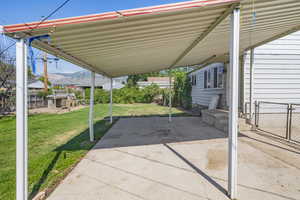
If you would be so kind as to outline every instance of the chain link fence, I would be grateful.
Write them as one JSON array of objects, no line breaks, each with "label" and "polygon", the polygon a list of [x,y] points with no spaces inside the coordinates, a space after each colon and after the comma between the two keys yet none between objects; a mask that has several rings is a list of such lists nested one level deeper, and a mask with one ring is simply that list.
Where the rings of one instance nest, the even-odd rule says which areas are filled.
[{"label": "chain link fence", "polygon": [[260,130],[279,137],[283,138],[287,140],[291,140],[296,142],[300,142],[300,104],[282,103],[275,102],[259,101],[255,101],[254,119],[254,123],[256,128]]}]

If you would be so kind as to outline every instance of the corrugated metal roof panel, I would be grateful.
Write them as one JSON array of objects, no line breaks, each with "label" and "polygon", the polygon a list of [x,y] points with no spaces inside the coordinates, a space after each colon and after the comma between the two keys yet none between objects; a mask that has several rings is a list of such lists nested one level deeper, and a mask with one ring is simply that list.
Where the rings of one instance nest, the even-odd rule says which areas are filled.
[{"label": "corrugated metal roof panel", "polygon": [[[240,1],[238,0],[200,0],[152,7],[99,14],[79,17],[47,21],[42,23],[38,28],[33,31],[29,28],[35,28],[39,23],[33,23],[5,26],[6,34],[12,36],[19,33],[21,36],[51,34],[51,46],[40,42],[34,42],[34,46],[76,64],[94,71],[112,77],[163,70],[174,65],[174,67],[200,63],[213,55],[217,55],[215,61],[223,61],[227,59],[229,39],[229,23],[228,10],[232,9],[232,5]],[[300,14],[300,0],[263,0],[257,1],[241,0],[241,39],[240,46],[241,51],[290,30],[299,28]],[[179,59],[185,50],[194,43],[197,38],[199,43],[183,59]],[[253,26],[253,10],[256,14],[256,24]],[[219,25],[218,21],[222,16],[226,18]],[[216,28],[210,32],[211,27]],[[208,35],[202,39],[208,32]]]}]

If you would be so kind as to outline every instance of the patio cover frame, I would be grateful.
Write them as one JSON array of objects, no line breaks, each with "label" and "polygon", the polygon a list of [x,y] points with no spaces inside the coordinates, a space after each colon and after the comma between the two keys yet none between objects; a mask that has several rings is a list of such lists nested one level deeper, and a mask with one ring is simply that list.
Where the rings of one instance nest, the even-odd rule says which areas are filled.
[{"label": "patio cover frame", "polygon": [[[16,180],[17,192],[17,200],[27,200],[28,194],[27,188],[28,188],[27,178],[28,158],[28,148],[27,144],[28,130],[27,125],[28,117],[27,108],[28,110],[27,101],[27,76],[25,75],[27,71],[27,58],[26,54],[27,49],[25,40],[22,38],[17,41],[17,48],[16,55],[17,65],[16,63],[17,71],[17,79],[16,83],[17,87],[17,125],[16,123],[17,131],[17,147],[16,145],[17,152],[16,156],[17,160],[17,176]],[[228,180],[228,194],[231,199],[235,199],[237,194],[237,136],[238,126],[237,128],[238,109],[237,105],[238,99],[238,70],[239,50],[238,46],[239,34],[239,16],[240,8],[236,7],[230,10],[226,15],[232,12],[232,22],[231,29],[232,29],[230,45],[231,46],[230,53],[230,67],[232,75],[231,78],[231,84],[236,87],[231,89],[231,99],[229,117],[230,117],[229,138],[229,157]],[[94,102],[95,72],[91,70],[90,110],[89,115],[89,125],[90,141],[94,142]],[[184,57],[199,41],[205,37],[205,36],[201,36],[179,56],[171,66],[172,67]],[[110,120],[112,124],[112,78],[110,78],[111,82],[110,95]],[[171,96],[170,94],[169,103],[169,122],[171,122]],[[212,29],[205,33],[205,35],[209,33],[221,20],[219,20],[213,25]],[[171,76],[169,77],[170,86],[171,88]],[[219,19],[224,19],[225,15],[224,16]]]},{"label": "patio cover frame", "polygon": [[[216,27],[230,15],[230,48],[229,52],[230,74],[230,94],[229,117],[229,127],[228,131],[229,135],[229,156],[228,179],[228,194],[232,200],[237,198],[237,148],[238,126],[238,95],[240,46],[240,13],[239,0],[207,0],[209,1],[198,1],[210,4],[223,2],[230,3],[228,9],[219,17],[186,48],[182,52],[178,57],[176,57],[170,66],[166,66],[165,69],[170,69],[175,67],[179,67],[178,63],[186,57],[201,41],[205,40]],[[17,142],[16,146],[17,150],[16,154],[17,158],[16,165],[17,165],[16,192],[16,196],[17,200],[26,200],[28,196],[27,187],[27,165],[28,159],[27,138],[28,130],[27,126],[28,122],[27,103],[27,52],[26,39],[33,36],[24,30],[25,25],[15,25],[17,26],[9,26],[3,27],[4,31],[10,36],[18,40],[16,46],[16,86],[17,94],[16,98],[17,118],[16,126],[17,130]],[[35,46],[39,48],[80,66],[87,69],[91,70],[91,89],[90,112],[89,120],[90,132],[90,140],[93,141],[93,111],[94,102],[93,100],[94,92],[95,72],[111,78],[110,117],[112,123],[112,79],[114,76],[94,66],[89,64],[85,61],[78,59],[74,56],[67,53],[42,41],[36,41]],[[252,49],[267,42],[271,41],[295,31],[300,30],[299,26],[293,26],[290,30],[286,31],[255,44],[248,46],[246,50]],[[161,6],[157,12],[167,12],[168,9],[188,9],[187,4],[177,4],[175,7]],[[216,61],[221,57],[214,55],[209,57],[199,64]],[[129,16],[134,15],[141,10],[131,10],[124,12]],[[157,8],[152,8],[151,11],[147,11],[146,14],[154,14]],[[107,13],[104,17],[116,17],[114,13]],[[45,26],[50,22],[46,22],[40,26]],[[131,69],[131,74],[135,74],[134,69]],[[221,56],[228,59],[228,55]],[[26,26],[35,26],[34,23]]]}]

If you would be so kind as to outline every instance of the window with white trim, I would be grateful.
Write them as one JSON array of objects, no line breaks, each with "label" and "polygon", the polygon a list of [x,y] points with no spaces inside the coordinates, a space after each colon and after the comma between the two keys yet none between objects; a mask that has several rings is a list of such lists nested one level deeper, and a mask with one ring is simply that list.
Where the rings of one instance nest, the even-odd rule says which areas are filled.
[{"label": "window with white trim", "polygon": [[206,69],[204,72],[204,88],[208,88],[208,83],[207,82],[208,76],[208,72]]},{"label": "window with white trim", "polygon": [[196,73],[195,75],[191,75],[191,83],[192,85],[196,85],[197,83],[197,78]]},{"label": "window with white trim", "polygon": [[218,88],[223,88],[224,86],[224,67],[222,66],[223,67],[218,67]]},{"label": "window with white trim", "polygon": [[216,68],[213,68],[213,88],[218,88],[218,67],[214,67]]},{"label": "window with white trim", "polygon": [[204,83],[203,84],[204,88],[223,88],[223,79],[224,69],[221,65],[221,67],[217,67],[206,69],[204,72],[204,80],[203,78]]}]

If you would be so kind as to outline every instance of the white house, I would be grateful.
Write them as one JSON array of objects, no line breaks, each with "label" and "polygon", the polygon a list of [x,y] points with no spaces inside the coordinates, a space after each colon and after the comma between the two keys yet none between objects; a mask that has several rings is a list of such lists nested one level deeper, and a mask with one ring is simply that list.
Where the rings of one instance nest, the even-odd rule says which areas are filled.
[{"label": "white house", "polygon": [[[125,87],[125,85],[119,81],[113,80],[112,87],[114,89],[120,89],[124,87]],[[109,82],[105,82],[102,87],[104,90],[109,91],[111,88],[111,83]]]},{"label": "white house", "polygon": [[[254,50],[253,81],[253,101],[263,101],[289,103],[300,103],[300,33],[299,31],[256,48]],[[228,89],[226,86],[226,80],[229,80],[229,73],[227,73],[227,65],[220,63],[214,63],[196,71],[189,73],[192,81],[192,102],[194,106],[202,106],[207,107],[212,99],[212,97],[218,95],[219,97],[219,108],[227,108],[228,97]],[[243,61],[240,70],[240,80],[239,87],[240,91],[239,95],[240,103],[240,111],[243,112],[249,110],[250,92],[250,52],[245,52]],[[274,108],[269,108],[274,110]]]},{"label": "white house", "polygon": [[[300,32],[296,32],[280,39],[274,41],[262,46],[255,48],[254,52],[253,79],[253,101],[263,101],[283,103],[300,103]],[[244,76],[241,91],[241,101],[244,106],[250,107],[246,104],[250,102],[250,57],[248,51],[244,58]],[[273,104],[270,108],[264,108],[264,112],[278,112],[283,109],[275,108]]]},{"label": "white house", "polygon": [[208,107],[209,104],[214,96],[219,96],[220,98],[220,107],[225,107],[226,105],[224,101],[225,98],[226,100],[225,93],[224,85],[225,81],[225,69],[224,64],[220,63],[215,63],[193,72],[190,74],[192,85],[192,104],[195,106]]},{"label": "white house", "polygon": [[[170,86],[170,82],[169,77],[147,77],[147,81],[141,81],[137,82],[137,84],[139,87],[140,88],[144,88],[153,84],[157,85],[160,88],[169,88]],[[171,86],[173,85],[174,81],[173,77],[171,80]]]}]

